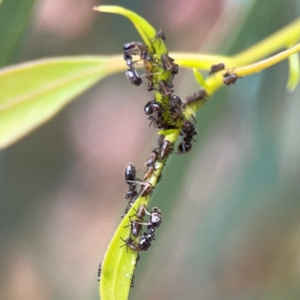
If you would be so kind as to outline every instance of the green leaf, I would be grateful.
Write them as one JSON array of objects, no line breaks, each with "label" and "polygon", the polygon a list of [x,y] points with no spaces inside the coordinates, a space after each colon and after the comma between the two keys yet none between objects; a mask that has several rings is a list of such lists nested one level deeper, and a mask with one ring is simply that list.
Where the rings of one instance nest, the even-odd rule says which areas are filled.
[{"label": "green leaf", "polygon": [[203,87],[206,88],[206,83],[204,78],[202,74],[195,68],[193,68],[193,73],[195,77],[198,84]]},{"label": "green leaf", "polygon": [[292,92],[295,90],[299,83],[300,79],[300,70],[299,53],[293,53],[289,58],[289,76],[287,85],[287,89],[291,92]]},{"label": "green leaf", "polygon": [[155,40],[156,32],[156,30],[143,18],[137,14],[132,11],[129,10],[122,7],[116,6],[104,5],[102,6],[94,7],[94,10],[101,12],[112,13],[121,15],[128,18],[134,25],[146,44],[150,50],[153,50],[153,47],[157,46],[157,47],[161,53],[167,53],[167,49],[164,44],[161,40]]},{"label": "green leaf", "polygon": [[1,88],[0,109],[0,149],[8,146],[30,132],[37,127],[51,118],[75,97],[104,77],[121,70],[126,67],[121,62],[121,57],[88,56],[82,57],[47,59],[18,65],[0,70],[0,84]]},{"label": "green leaf", "polygon": [[100,284],[100,300],[126,300],[128,297],[131,281],[131,277],[135,268],[137,256],[137,252],[130,249],[125,246],[123,248],[124,243],[121,238],[125,239],[129,237],[130,231],[130,227],[123,227],[130,224],[129,216],[134,215],[139,206],[147,203],[147,198],[143,197],[139,197],[135,202],[127,214],[122,220],[111,241],[106,252],[102,265]]}]

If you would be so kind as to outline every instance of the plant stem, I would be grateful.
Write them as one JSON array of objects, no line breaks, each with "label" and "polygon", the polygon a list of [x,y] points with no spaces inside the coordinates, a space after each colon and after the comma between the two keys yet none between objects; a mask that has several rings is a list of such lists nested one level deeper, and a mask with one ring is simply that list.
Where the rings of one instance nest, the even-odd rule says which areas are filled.
[{"label": "plant stem", "polygon": [[194,67],[195,68],[206,70],[210,70],[211,65],[218,63],[224,63],[227,68],[234,68],[248,64],[256,61],[292,44],[300,40],[300,17],[293,22],[284,28],[277,32],[251,47],[246,50],[235,55],[230,57],[219,55],[208,55],[202,54],[184,53],[172,53],[171,55],[176,61],[180,66],[190,68]]},{"label": "plant stem", "polygon": [[231,57],[236,65],[237,66],[245,65],[251,63],[269,55],[283,48],[287,48],[290,45],[300,40],[300,17],[293,22],[287,26],[246,50]]},{"label": "plant stem", "polygon": [[261,61],[247,66],[238,68],[234,70],[234,73],[238,75],[239,76],[244,76],[251,75],[251,74],[259,72],[264,69],[274,65],[280,62],[281,61],[286,59],[291,55],[300,51],[300,44],[299,44],[295,46],[278,54]]}]

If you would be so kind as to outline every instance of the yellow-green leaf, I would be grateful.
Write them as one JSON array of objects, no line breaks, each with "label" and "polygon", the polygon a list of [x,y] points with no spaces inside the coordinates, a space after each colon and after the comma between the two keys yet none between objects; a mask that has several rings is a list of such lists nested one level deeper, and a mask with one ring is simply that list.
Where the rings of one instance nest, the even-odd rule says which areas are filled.
[{"label": "yellow-green leaf", "polygon": [[164,53],[168,52],[163,42],[155,39],[156,34],[156,30],[143,18],[137,14],[130,10],[126,9],[122,7],[110,5],[104,5],[102,6],[94,7],[94,10],[101,12],[112,13],[121,15],[128,18],[134,25],[141,36],[148,47],[149,49],[153,49],[152,46],[156,45],[154,44],[159,44],[159,46],[160,52]]},{"label": "yellow-green leaf", "polygon": [[300,70],[299,53],[293,53],[289,58],[289,76],[287,85],[287,89],[291,92],[292,92],[295,90],[299,83],[300,79]]},{"label": "yellow-green leaf", "polygon": [[204,88],[206,88],[206,85],[205,80],[202,74],[195,68],[193,68],[193,72],[195,77],[198,84]]},{"label": "yellow-green leaf", "polygon": [[100,300],[127,300],[131,282],[131,277],[134,271],[137,257],[137,252],[130,249],[125,246],[123,248],[124,243],[120,238],[126,239],[129,237],[130,231],[130,227],[123,227],[130,224],[129,216],[134,215],[139,206],[147,203],[146,199],[145,197],[141,197],[136,200],[133,206],[122,220],[111,241],[106,252],[102,265],[100,284]]},{"label": "yellow-green leaf", "polygon": [[0,72],[0,85],[1,89],[0,106],[0,149],[6,147],[21,138],[52,117],[74,98],[102,78],[125,68],[124,64],[121,61],[121,57],[88,56],[86,57],[79,57],[47,59],[26,63],[3,69]]}]

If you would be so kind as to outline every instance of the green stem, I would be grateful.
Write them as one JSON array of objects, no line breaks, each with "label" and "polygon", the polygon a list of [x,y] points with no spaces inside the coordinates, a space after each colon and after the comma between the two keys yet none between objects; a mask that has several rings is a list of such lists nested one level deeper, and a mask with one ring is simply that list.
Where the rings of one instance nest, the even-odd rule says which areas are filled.
[{"label": "green stem", "polygon": [[176,63],[183,67],[190,68],[195,68],[209,71],[211,67],[214,64],[221,63],[221,62],[225,64],[226,65],[232,65],[233,61],[231,57],[219,55],[200,54],[190,53],[181,53],[175,52],[170,54],[171,57],[175,59]]},{"label": "green stem", "polygon": [[196,68],[206,70],[210,70],[211,65],[218,63],[224,63],[227,68],[233,68],[249,64],[255,62],[260,59],[269,55],[283,48],[287,48],[290,44],[295,44],[295,41],[300,41],[300,18],[284,28],[246,50],[235,55],[230,57],[219,55],[211,55],[188,53],[171,53],[171,55],[176,61],[180,66],[190,68]]},{"label": "green stem", "polygon": [[281,49],[286,48],[293,43],[300,40],[300,17],[293,22],[287,26],[258,43],[244,51],[232,56],[232,58],[236,66],[240,66],[248,64],[254,62],[275,52]]},{"label": "green stem", "polygon": [[286,59],[293,54],[299,52],[300,50],[300,44],[297,45],[289,49],[271,57],[256,63],[243,67],[238,68],[234,70],[234,74],[235,73],[239,76],[245,76],[262,71],[264,69],[274,65]]}]

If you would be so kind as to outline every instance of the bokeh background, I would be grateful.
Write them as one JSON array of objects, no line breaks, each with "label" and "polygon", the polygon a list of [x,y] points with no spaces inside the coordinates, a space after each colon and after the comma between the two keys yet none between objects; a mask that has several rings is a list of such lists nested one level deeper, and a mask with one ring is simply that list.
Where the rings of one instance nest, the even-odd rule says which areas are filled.
[{"label": "bokeh background", "polygon": [[[130,299],[203,299],[207,300],[262,299],[300,299],[300,87],[292,94],[286,91],[288,72],[288,62],[282,63],[258,74],[241,79],[233,86],[221,88],[197,115],[198,139],[189,155],[172,155],[150,205],[160,206],[164,214],[164,222],[157,232],[157,240],[149,250],[143,254],[136,271],[135,288],[131,290]],[[140,171],[156,142],[156,131],[144,117],[143,106],[153,97],[142,88],[136,88],[128,83],[123,73],[107,78],[76,99],[49,122],[15,144],[0,153],[0,298],[6,300],[99,299],[96,271],[126,206],[124,195],[127,189],[123,176],[125,166],[132,161]],[[93,5],[108,4],[122,5],[142,15],[156,27],[164,30],[170,51],[196,51],[226,54],[234,54],[250,46],[294,20],[300,13],[300,2],[296,0],[261,0],[257,1],[217,0],[154,0],[150,1],[50,0],[3,0],[0,9],[0,62],[2,66],[47,57],[92,54],[120,54],[123,43],[140,39],[132,24],[121,16],[92,12]],[[198,89],[190,70],[181,69],[175,80],[175,90],[182,98]]]}]

